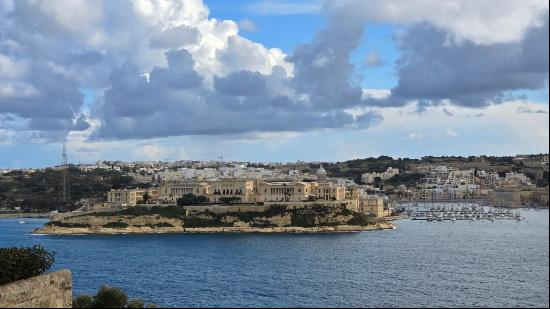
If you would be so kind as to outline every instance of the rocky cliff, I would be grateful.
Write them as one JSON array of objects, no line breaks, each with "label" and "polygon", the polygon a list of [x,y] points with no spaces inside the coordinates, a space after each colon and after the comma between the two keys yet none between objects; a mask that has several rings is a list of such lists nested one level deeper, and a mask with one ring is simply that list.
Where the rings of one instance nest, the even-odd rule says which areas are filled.
[{"label": "rocky cliff", "polygon": [[138,206],[119,211],[80,215],[64,218],[60,221],[53,221],[47,224],[42,228],[35,230],[35,233],[54,234],[78,234],[103,233],[107,234],[126,233],[178,233],[185,232],[190,233],[223,232],[321,232],[356,231],[394,228],[390,223],[377,221],[373,218],[364,214],[348,210],[342,205],[335,207],[330,207],[320,204],[313,204],[306,207],[297,208],[279,205],[273,205],[262,208],[256,207],[249,211],[220,211],[219,207],[206,206],[202,207],[189,207],[173,206],[161,207],[157,206],[149,207]]}]

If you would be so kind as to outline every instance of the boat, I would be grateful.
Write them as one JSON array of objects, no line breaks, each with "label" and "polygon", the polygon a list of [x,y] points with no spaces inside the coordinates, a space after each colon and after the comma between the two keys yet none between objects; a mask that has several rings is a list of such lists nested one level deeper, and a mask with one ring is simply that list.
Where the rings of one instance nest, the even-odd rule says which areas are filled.
[{"label": "boat", "polygon": [[21,220],[20,219],[19,224],[26,224],[27,222],[23,220]]}]

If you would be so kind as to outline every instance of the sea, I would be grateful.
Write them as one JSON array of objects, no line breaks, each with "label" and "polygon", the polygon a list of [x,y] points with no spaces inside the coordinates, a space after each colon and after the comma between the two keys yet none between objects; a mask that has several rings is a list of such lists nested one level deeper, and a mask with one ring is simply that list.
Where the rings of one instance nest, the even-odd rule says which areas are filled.
[{"label": "sea", "polygon": [[0,247],[41,245],[48,250],[56,252],[56,261],[51,270],[69,269],[73,276],[73,295],[94,294],[102,284],[120,287],[131,297],[140,298],[164,307],[549,307],[549,210],[521,209],[524,220],[432,222],[405,219],[394,222],[396,229],[364,232],[316,234],[161,234],[139,235],[80,235],[62,236],[32,235],[32,230],[46,223],[46,219],[23,219],[28,223],[20,224],[20,219],[0,219]]}]

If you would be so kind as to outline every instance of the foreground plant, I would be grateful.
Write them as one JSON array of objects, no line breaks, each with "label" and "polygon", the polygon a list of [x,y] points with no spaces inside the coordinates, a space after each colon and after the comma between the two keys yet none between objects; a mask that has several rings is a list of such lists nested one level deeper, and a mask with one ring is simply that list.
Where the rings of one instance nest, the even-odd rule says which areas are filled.
[{"label": "foreground plant", "polygon": [[29,278],[43,274],[55,263],[55,252],[50,252],[39,245],[31,247],[23,247],[19,248],[15,247],[4,248],[0,248],[0,285],[15,281]]},{"label": "foreground plant", "polygon": [[129,300],[125,292],[119,288],[106,285],[102,285],[95,296],[85,295],[87,294],[81,295],[73,299],[73,308],[156,308],[156,305],[151,303],[146,304],[142,299],[133,299]]}]

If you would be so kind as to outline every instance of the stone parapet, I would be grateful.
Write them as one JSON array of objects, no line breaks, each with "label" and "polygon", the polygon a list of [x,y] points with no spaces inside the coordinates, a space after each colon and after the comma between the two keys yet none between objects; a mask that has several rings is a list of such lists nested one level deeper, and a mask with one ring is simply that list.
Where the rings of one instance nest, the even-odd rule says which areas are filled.
[{"label": "stone parapet", "polygon": [[61,270],[59,271],[50,273],[10,283],[0,286],[0,308],[72,308],[72,279],[70,270]]}]

